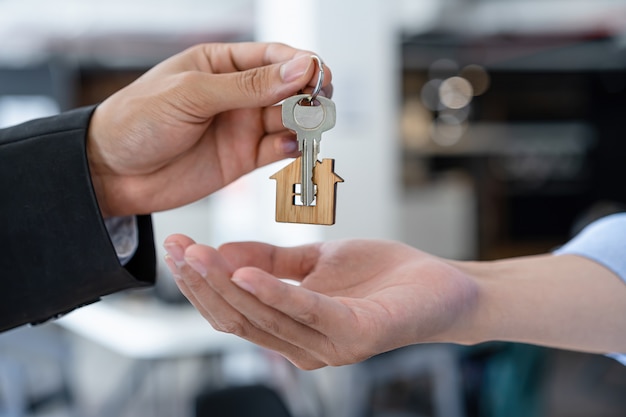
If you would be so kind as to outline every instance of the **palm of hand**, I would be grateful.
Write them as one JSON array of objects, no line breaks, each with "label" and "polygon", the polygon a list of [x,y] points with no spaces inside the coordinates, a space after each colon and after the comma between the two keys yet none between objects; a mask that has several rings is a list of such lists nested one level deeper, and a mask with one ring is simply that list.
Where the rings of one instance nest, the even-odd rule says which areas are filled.
[{"label": "palm of hand", "polygon": [[372,354],[415,343],[434,341],[453,324],[471,303],[475,290],[471,281],[463,272],[440,259],[399,243],[364,240],[331,242],[320,245],[318,261],[313,271],[302,280],[302,287],[330,296],[350,310],[354,321],[343,323],[331,323],[337,331],[328,336],[337,350],[348,347],[346,354],[354,354],[355,349],[362,350],[359,360]]}]

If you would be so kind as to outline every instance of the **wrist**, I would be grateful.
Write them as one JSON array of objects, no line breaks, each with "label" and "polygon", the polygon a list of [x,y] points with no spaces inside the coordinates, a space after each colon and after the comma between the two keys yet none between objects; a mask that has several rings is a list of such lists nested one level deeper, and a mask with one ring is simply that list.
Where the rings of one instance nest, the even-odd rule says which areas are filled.
[{"label": "wrist", "polygon": [[99,124],[99,113],[97,107],[92,115],[87,133],[86,146],[87,161],[92,185],[101,213],[104,218],[113,217],[114,215],[111,211],[108,202],[107,182],[102,148],[98,140]]},{"label": "wrist", "polygon": [[492,261],[464,262],[461,268],[471,277],[478,289],[478,299],[475,309],[467,319],[465,331],[461,336],[465,344],[475,344],[493,341],[504,341],[540,344],[545,337],[540,335],[548,331],[542,318],[550,314],[549,312],[558,302],[558,291],[554,288],[543,287],[541,277],[550,270],[549,263],[550,255],[515,258]]},{"label": "wrist", "polygon": [[475,284],[477,289],[477,298],[476,307],[467,318],[464,330],[459,336],[461,338],[460,343],[470,345],[493,341],[509,341],[510,333],[515,325],[511,320],[516,316],[515,312],[518,307],[516,303],[514,271],[511,264],[506,261],[476,261],[474,262],[463,262],[461,267]]},{"label": "wrist", "polygon": [[626,337],[622,330],[626,324],[626,290],[622,281],[607,269],[589,259],[572,255],[541,255],[488,262],[476,262],[465,266],[477,284],[479,296],[476,310],[469,318],[467,328],[472,334],[465,336],[471,344],[489,341],[508,341],[590,352],[603,353],[614,351],[626,351]]},{"label": "wrist", "polygon": [[492,290],[489,284],[489,276],[492,272],[491,262],[462,261],[447,261],[450,265],[459,271],[465,278],[469,287],[473,288],[472,297],[468,299],[456,320],[437,338],[436,342],[446,342],[464,345],[474,345],[492,340],[493,331],[493,323],[498,321],[492,318],[498,315],[495,311],[496,305],[493,305],[493,299]]}]

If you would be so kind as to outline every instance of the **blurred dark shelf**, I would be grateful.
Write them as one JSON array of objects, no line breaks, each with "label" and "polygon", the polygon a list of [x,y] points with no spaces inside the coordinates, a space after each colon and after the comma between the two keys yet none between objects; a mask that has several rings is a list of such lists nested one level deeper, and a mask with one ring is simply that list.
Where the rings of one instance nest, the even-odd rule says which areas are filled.
[{"label": "blurred dark shelf", "polygon": [[601,33],[581,35],[524,35],[467,36],[449,33],[429,33],[416,36],[406,37],[402,43],[404,69],[425,69],[433,62],[439,59],[453,59],[461,65],[474,64],[482,65],[489,70],[508,71],[556,71],[567,72],[621,70],[626,68],[626,47],[622,36],[610,36]]}]

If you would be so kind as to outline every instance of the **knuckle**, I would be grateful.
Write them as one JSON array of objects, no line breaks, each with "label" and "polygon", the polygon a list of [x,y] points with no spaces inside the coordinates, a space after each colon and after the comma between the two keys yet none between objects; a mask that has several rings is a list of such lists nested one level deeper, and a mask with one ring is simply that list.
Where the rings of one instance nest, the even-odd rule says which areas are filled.
[{"label": "knuckle", "polygon": [[241,91],[247,94],[252,94],[256,96],[261,95],[265,87],[266,83],[266,73],[263,69],[259,68],[254,68],[249,70],[239,72],[237,79],[237,85],[240,90]]},{"label": "knuckle", "polygon": [[300,321],[305,325],[309,327],[316,327],[318,326],[320,322],[320,318],[318,314],[317,314],[312,310],[306,310],[308,311],[302,313],[299,317],[299,321]]},{"label": "knuckle", "polygon": [[172,88],[170,89],[169,93],[180,99],[186,97],[191,93],[196,90],[198,85],[201,85],[201,73],[194,71],[185,71],[179,73],[174,76],[174,80],[172,84]]},{"label": "knuckle", "polygon": [[177,74],[177,80],[179,85],[193,85],[197,82],[200,75],[201,74],[197,71],[184,71]]},{"label": "knuckle", "polygon": [[311,327],[316,327],[320,324],[321,320],[319,314],[316,312],[321,310],[319,305],[320,301],[319,297],[315,297],[311,304],[302,309],[298,315],[298,320],[302,322],[305,325]]},{"label": "knuckle", "polygon": [[218,322],[214,328],[218,331],[222,332],[236,335],[240,337],[244,337],[247,333],[243,324],[235,320],[229,320],[225,321]]},{"label": "knuckle", "polygon": [[200,43],[202,44],[196,44],[189,47],[183,51],[183,54],[196,55],[206,55],[209,50],[210,45],[208,44],[204,44]]},{"label": "knuckle", "polygon": [[193,93],[193,86],[197,84],[198,75],[192,71],[184,71],[171,76],[164,80],[159,87],[158,91],[161,101],[169,104],[175,107],[180,107],[186,103],[190,94]]},{"label": "knuckle", "polygon": [[254,326],[271,334],[280,334],[281,329],[277,321],[273,319],[269,318],[260,318],[254,321]]},{"label": "knuckle", "polygon": [[161,102],[166,103],[172,108],[179,111],[188,116],[193,116],[193,120],[204,121],[205,107],[207,103],[214,103],[219,99],[211,90],[201,89],[199,86],[206,84],[205,75],[198,71],[185,71],[176,74],[169,78],[167,84],[161,88]]},{"label": "knuckle", "polygon": [[184,285],[194,294],[198,294],[203,292],[206,288],[206,282],[201,277],[191,273],[183,269],[183,273],[182,273]]}]

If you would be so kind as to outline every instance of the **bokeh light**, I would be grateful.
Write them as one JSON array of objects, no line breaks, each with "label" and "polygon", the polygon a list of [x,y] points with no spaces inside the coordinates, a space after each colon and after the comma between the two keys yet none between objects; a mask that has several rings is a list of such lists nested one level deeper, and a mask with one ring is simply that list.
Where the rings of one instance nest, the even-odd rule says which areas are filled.
[{"label": "bokeh light", "polygon": [[460,74],[460,76],[467,80],[471,85],[473,89],[474,96],[478,96],[485,93],[488,89],[490,85],[490,77],[487,71],[483,67],[479,65],[472,64],[463,68]]},{"label": "bokeh light", "polygon": [[441,79],[432,79],[424,84],[421,90],[421,98],[423,105],[427,108],[432,111],[436,111],[443,110],[445,107],[441,104],[440,99],[440,94],[439,92],[442,81]]},{"label": "bokeh light", "polygon": [[431,138],[438,145],[446,147],[453,146],[459,142],[468,128],[468,124],[466,121],[460,122],[454,118],[444,114],[439,116],[433,122],[431,126]]},{"label": "bokeh light", "polygon": [[[485,93],[490,88],[490,77],[485,68],[479,65],[471,64],[464,67],[460,71],[458,62],[451,59],[440,59],[433,62],[428,69],[428,81],[423,84],[420,93],[420,98],[422,105],[433,113],[429,128],[430,132],[430,139],[439,146],[453,146],[461,140],[469,126],[469,120],[472,108],[471,104],[474,97]],[[404,129],[414,133],[418,130],[408,122]]]},{"label": "bokeh light", "polygon": [[474,94],[472,86],[468,80],[459,76],[455,76],[446,79],[441,84],[439,88],[439,99],[447,108],[454,109],[459,109],[468,105],[471,101]]}]

